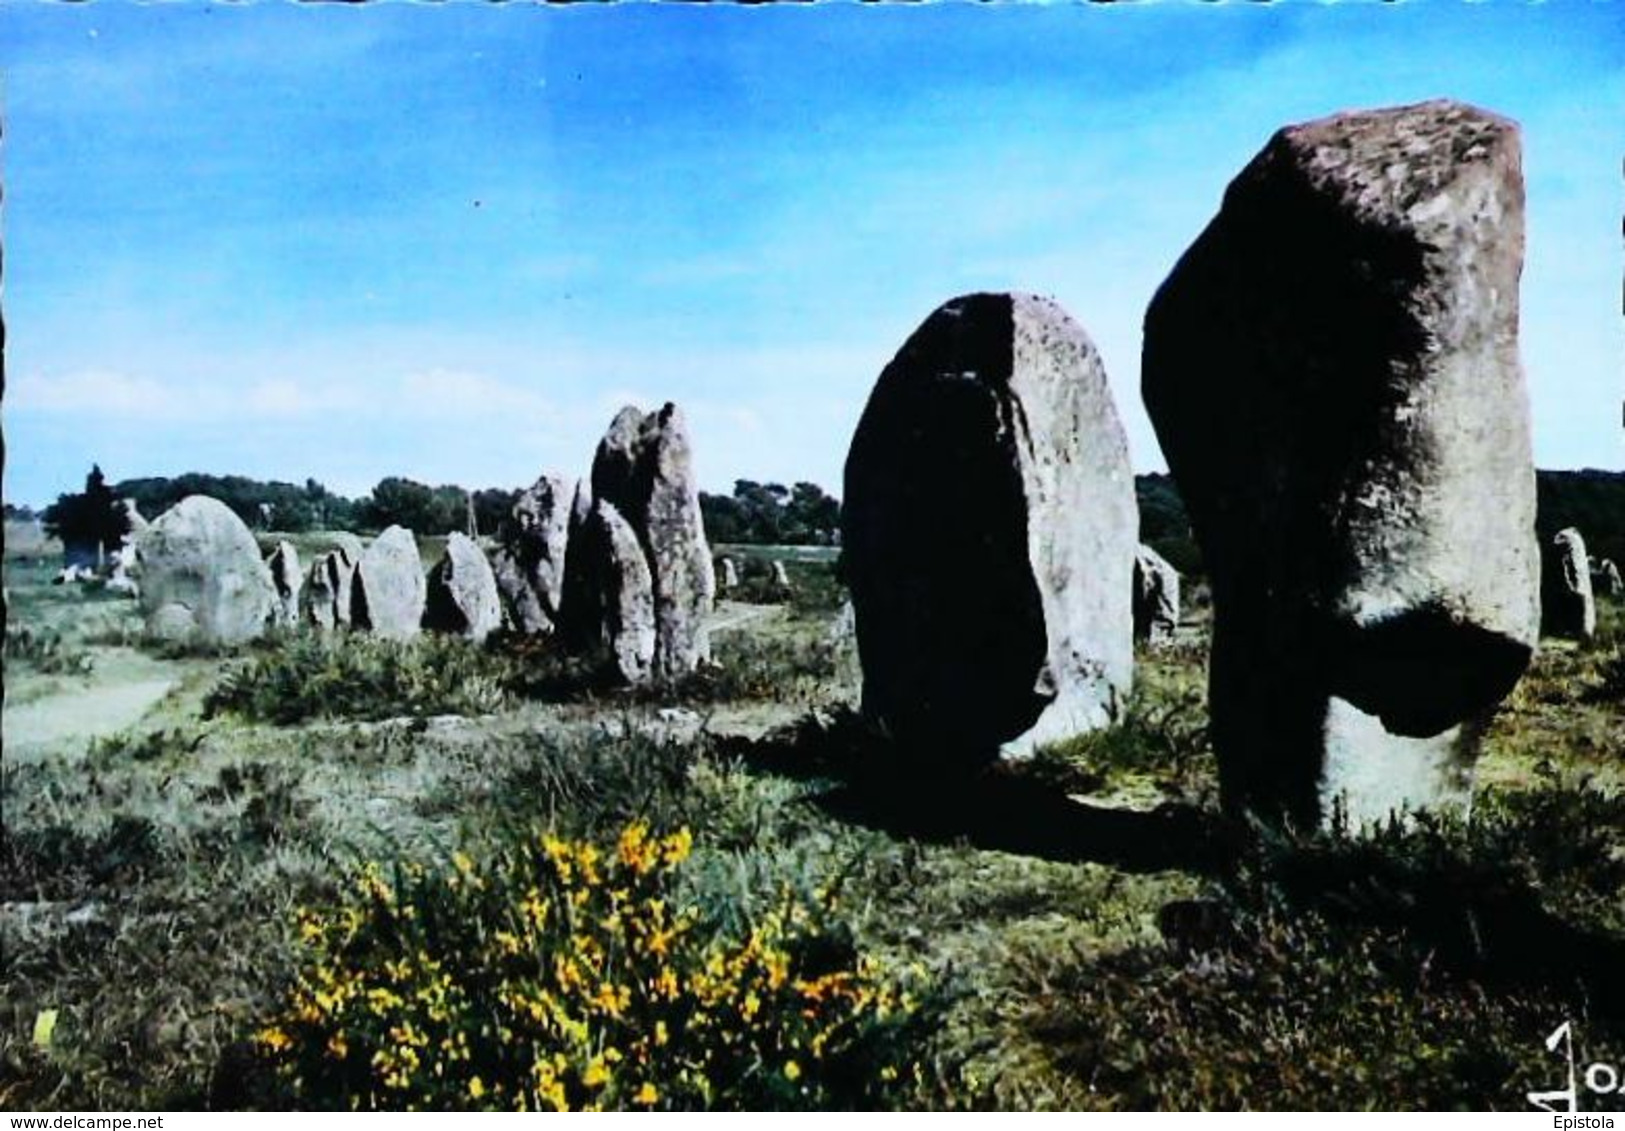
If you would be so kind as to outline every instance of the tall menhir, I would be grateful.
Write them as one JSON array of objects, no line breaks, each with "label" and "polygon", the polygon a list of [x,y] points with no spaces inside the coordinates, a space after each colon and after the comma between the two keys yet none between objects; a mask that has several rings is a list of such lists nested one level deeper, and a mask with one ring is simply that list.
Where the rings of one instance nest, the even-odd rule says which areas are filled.
[{"label": "tall menhir", "polygon": [[1281,130],[1228,187],[1221,210],[1163,283],[1145,318],[1143,395],[1212,574],[1215,616],[1210,695],[1213,735],[1227,807],[1310,827],[1343,807],[1356,822],[1467,799],[1478,723],[1521,677],[1538,638],[1539,561],[1527,396],[1518,354],[1518,298],[1524,211],[1518,127],[1509,120],[1457,102],[1438,102],[1338,115]]}]

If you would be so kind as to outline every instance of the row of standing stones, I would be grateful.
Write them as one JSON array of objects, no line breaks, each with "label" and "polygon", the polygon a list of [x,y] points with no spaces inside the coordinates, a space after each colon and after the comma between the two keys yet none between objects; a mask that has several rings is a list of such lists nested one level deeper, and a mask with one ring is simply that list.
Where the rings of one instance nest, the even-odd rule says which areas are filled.
[{"label": "row of standing stones", "polygon": [[[1524,200],[1516,124],[1451,101],[1318,119],[1281,130],[1230,185],[1220,210],[1155,295],[1145,319],[1141,391],[1211,575],[1210,723],[1226,808],[1301,827],[1466,802],[1481,724],[1524,672],[1542,631],[1586,637],[1594,630],[1593,573],[1578,531],[1560,532],[1541,567],[1526,392],[1516,346]],[[1098,353],[1083,330],[1053,300],[1025,294],[973,294],[945,303],[918,328],[879,377],[852,441],[845,472],[842,540],[867,714],[908,757],[960,772],[1116,721],[1131,685],[1134,637],[1165,644],[1179,623],[1179,574],[1139,541],[1129,450]],[[297,618],[405,638],[426,627],[481,639],[501,624],[601,657],[624,682],[678,678],[710,659],[706,620],[718,588],[738,584],[735,563],[709,554],[682,415],[670,404],[656,414],[623,409],[600,443],[587,481],[545,475],[520,496],[491,556],[460,534],[425,579],[412,533],[395,526],[365,547],[353,538],[315,560],[303,590],[295,548],[284,542],[262,563],[251,533],[219,502],[185,499],[138,537],[149,628],[158,635],[235,643]],[[1601,562],[1597,587],[1618,593],[1619,570]]]},{"label": "row of standing stones", "polygon": [[323,630],[348,628],[391,639],[409,639],[425,628],[481,640],[505,624],[520,634],[554,636],[580,655],[600,658],[624,682],[678,678],[710,660],[706,621],[716,592],[711,553],[706,543],[686,428],[679,410],[671,404],[653,414],[628,407],[618,414],[597,450],[589,480],[576,484],[548,475],[521,494],[489,557],[472,537],[450,534],[444,555],[425,577],[414,533],[393,525],[366,545],[352,534],[332,535],[338,544],[303,571],[294,545],[282,540],[264,560],[248,527],[223,503],[201,495],[183,500],[132,537],[148,634],[172,642],[234,645],[257,638],[271,626],[307,622]]},{"label": "row of standing stones", "polygon": [[[1219,211],[1156,293],[1145,318],[1141,391],[1211,576],[1214,619],[1209,669],[1211,733],[1226,810],[1303,828],[1466,802],[1482,724],[1527,668],[1545,617],[1548,633],[1589,636],[1595,621],[1590,571],[1578,531],[1559,533],[1541,570],[1527,396],[1516,344],[1524,201],[1516,124],[1461,103],[1438,101],[1326,118],[1282,129],[1229,186]],[[1099,356],[1083,330],[1052,300],[1023,294],[975,294],[950,301],[925,320],[881,375],[858,426],[844,474],[843,540],[863,671],[864,709],[908,752],[965,770],[1113,720],[1130,686],[1132,620],[1170,591],[1161,568],[1136,550],[1136,511],[1127,445]]]}]

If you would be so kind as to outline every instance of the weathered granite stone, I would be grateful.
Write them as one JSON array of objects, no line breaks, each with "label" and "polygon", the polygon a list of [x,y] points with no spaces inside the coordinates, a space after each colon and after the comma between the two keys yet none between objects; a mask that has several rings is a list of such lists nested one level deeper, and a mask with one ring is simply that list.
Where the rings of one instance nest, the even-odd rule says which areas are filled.
[{"label": "weathered granite stone", "polygon": [[261,637],[277,603],[271,575],[247,526],[227,505],[206,496],[189,496],[161,515],[138,539],[136,551],[141,564],[141,606],[145,614],[148,634],[157,639],[180,644],[233,645]]},{"label": "weathered granite stone", "polygon": [[[530,595],[523,594],[512,580],[506,587],[510,618],[519,631],[534,634],[550,634],[556,629],[562,603],[572,502],[577,484],[558,476],[544,475],[520,495],[499,537]],[[501,573],[512,576],[513,571],[504,563]]]},{"label": "weathered granite stone", "polygon": [[570,550],[591,590],[580,595],[582,623],[595,626],[596,635],[587,645],[587,651],[600,653],[617,678],[627,683],[641,683],[650,677],[657,652],[657,638],[653,581],[645,555],[635,532],[612,504],[599,498],[572,541]]},{"label": "weathered granite stone", "polygon": [[1210,683],[1212,733],[1227,807],[1311,827],[1342,807],[1356,823],[1379,819],[1395,808],[1459,804],[1467,800],[1478,720],[1512,688],[1532,656],[1539,613],[1529,415],[1517,339],[1524,200],[1516,124],[1455,102],[1338,115],[1281,130],[1228,188],[1222,208],[1157,292],[1146,317],[1142,375],[1144,398],[1212,575],[1215,621]]},{"label": "weathered granite stone", "polygon": [[740,583],[738,565],[732,557],[723,555],[716,558],[716,591],[719,595],[737,589]]},{"label": "weathered granite stone", "polygon": [[784,561],[775,559],[770,565],[770,571],[769,584],[775,596],[781,599],[786,598],[793,592],[793,586],[791,582]]},{"label": "weathered granite stone", "polygon": [[1045,742],[1104,725],[1115,717],[1132,677],[1131,575],[1138,522],[1127,445],[1098,354],[1081,328],[1054,301],[1029,295],[981,294],[954,299],[930,315],[881,374],[860,422],[846,462],[842,538],[862,663],[864,711],[890,732],[905,756],[968,767]]},{"label": "weathered granite stone", "polygon": [[1547,635],[1589,640],[1596,632],[1596,610],[1588,556],[1581,532],[1571,527],[1558,532],[1549,544],[1542,572],[1542,631]]},{"label": "weathered granite stone", "polygon": [[273,620],[279,625],[288,626],[298,624],[303,577],[296,548],[286,540],[279,540],[275,548],[267,559],[267,566],[270,572],[277,597],[277,604]]},{"label": "weathered granite stone", "polygon": [[460,533],[453,533],[448,536],[445,555],[429,574],[423,626],[431,630],[462,635],[478,643],[501,625],[502,610],[496,577],[484,553],[472,539]]},{"label": "weathered granite stone", "polygon": [[1136,637],[1153,646],[1167,645],[1174,639],[1180,615],[1180,578],[1174,567],[1152,548],[1141,543],[1135,554],[1133,576],[1133,612]]},{"label": "weathered granite stone", "polygon": [[405,640],[418,636],[426,602],[426,582],[415,538],[411,531],[395,525],[386,529],[366,548],[355,568],[350,602],[352,626],[389,639]]},{"label": "weathered granite stone", "polygon": [[503,622],[511,631],[524,635],[544,635],[553,631],[556,626],[544,611],[536,591],[514,551],[506,546],[498,546],[488,558],[502,604]]},{"label": "weathered granite stone", "polygon": [[618,413],[597,449],[591,475],[592,499],[613,504],[636,534],[652,577],[657,643],[651,673],[655,679],[671,679],[693,671],[711,657],[707,619],[714,603],[715,578],[699,505],[699,495],[685,422],[679,408],[669,403],[658,412],[646,414],[630,406]]}]

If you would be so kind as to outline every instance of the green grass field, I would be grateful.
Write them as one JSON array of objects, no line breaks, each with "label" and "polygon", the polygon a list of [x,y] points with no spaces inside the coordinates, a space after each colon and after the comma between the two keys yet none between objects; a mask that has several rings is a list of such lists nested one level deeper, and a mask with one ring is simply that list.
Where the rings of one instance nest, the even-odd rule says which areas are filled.
[{"label": "green grass field", "polygon": [[[800,598],[778,605],[724,602],[714,638],[723,670],[659,697],[578,687],[547,653],[451,643],[333,648],[296,633],[234,655],[162,657],[141,648],[133,602],[49,582],[49,561],[8,555],[0,911],[0,1107],[138,1109],[558,1102],[572,1106],[1004,1108],[1528,1108],[1525,1092],[1555,1087],[1563,1065],[1541,1042],[1568,1020],[1579,1064],[1625,1064],[1625,614],[1608,605],[1595,642],[1548,646],[1490,726],[1471,821],[1438,819],[1358,837],[1255,838],[1220,822],[1205,717],[1205,613],[1178,649],[1139,656],[1136,692],[1121,726],[1063,744],[967,788],[885,772],[879,741],[853,712],[859,678],[851,643],[831,633],[841,598],[831,554],[790,558]],[[645,871],[628,829],[693,840]],[[1583,1094],[1584,1110],[1620,1110],[1625,1096]],[[573,894],[594,913],[558,927]]]}]

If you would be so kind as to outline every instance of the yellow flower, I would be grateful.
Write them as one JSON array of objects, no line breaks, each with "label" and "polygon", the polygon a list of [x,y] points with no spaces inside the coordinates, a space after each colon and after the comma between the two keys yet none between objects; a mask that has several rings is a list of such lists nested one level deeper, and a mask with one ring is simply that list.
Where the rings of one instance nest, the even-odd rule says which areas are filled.
[{"label": "yellow flower", "polygon": [[273,1051],[279,1052],[290,1047],[293,1043],[291,1037],[279,1027],[273,1026],[261,1031],[258,1035],[259,1041]]},{"label": "yellow flower", "polygon": [[582,1077],[583,1085],[590,1088],[596,1088],[608,1083],[611,1077],[610,1071],[600,1058],[594,1058],[589,1064]]},{"label": "yellow flower", "polygon": [[484,1095],[486,1090],[482,1080],[479,1076],[475,1076],[469,1080],[468,1091],[471,1098],[475,1100],[481,1099]]},{"label": "yellow flower", "polygon": [[684,861],[690,855],[693,838],[689,829],[684,827],[665,839],[662,849],[662,861],[668,867],[672,867]]},{"label": "yellow flower", "polygon": [[659,1101],[659,1092],[652,1083],[645,1082],[633,1097],[633,1102],[645,1106],[651,1106]]},{"label": "yellow flower", "polygon": [[792,1082],[798,1080],[802,1074],[799,1064],[794,1060],[786,1061],[783,1072],[786,1078]]}]

